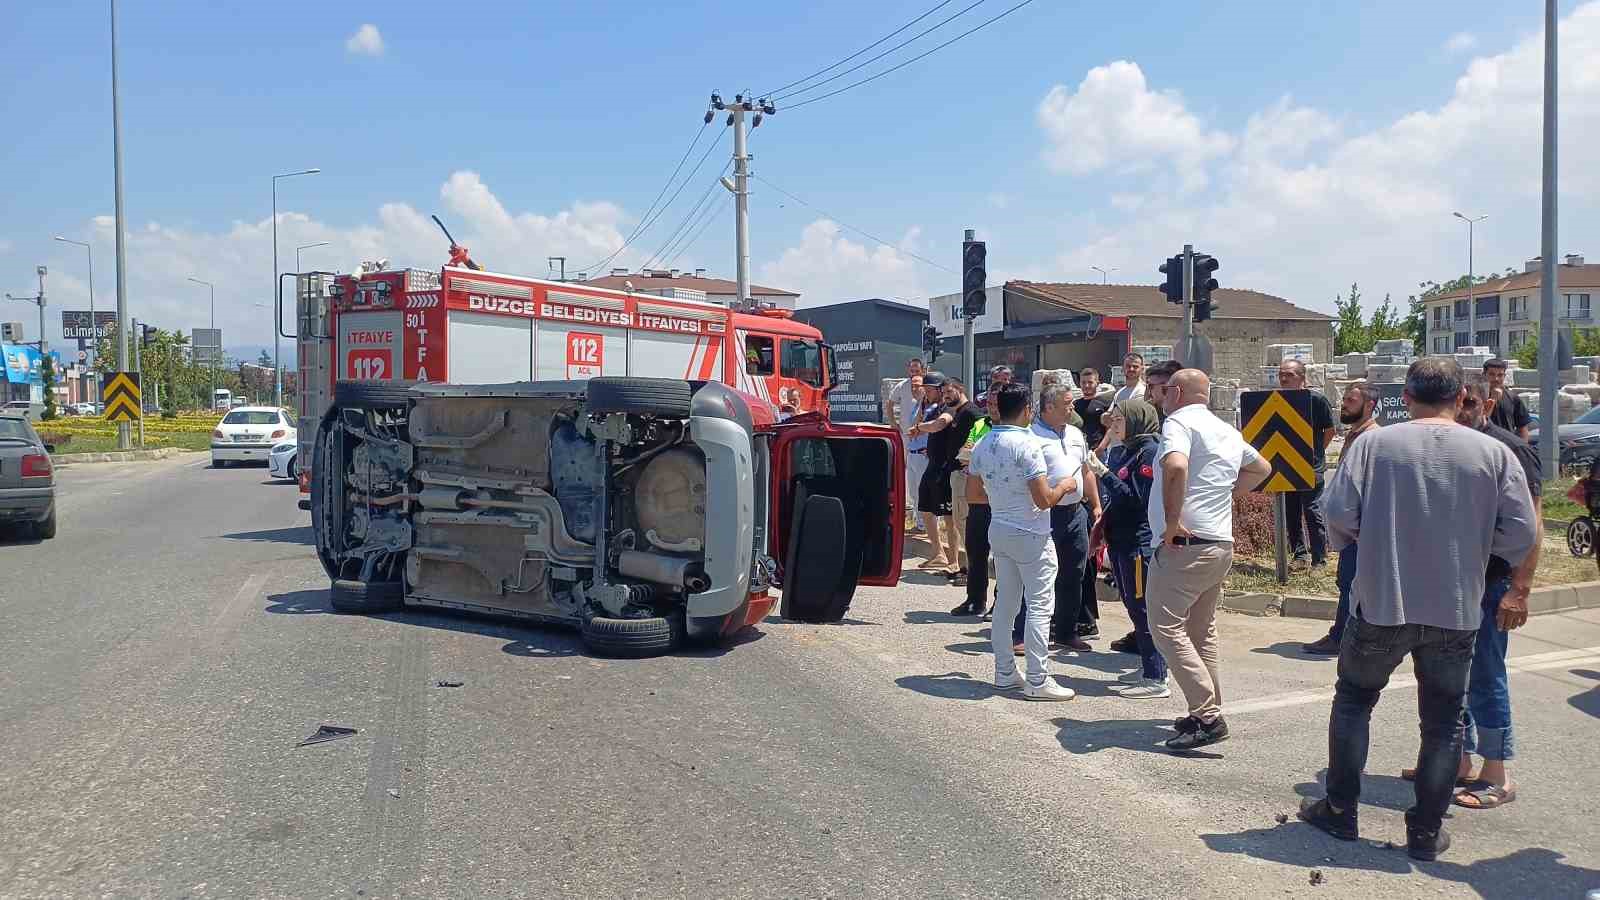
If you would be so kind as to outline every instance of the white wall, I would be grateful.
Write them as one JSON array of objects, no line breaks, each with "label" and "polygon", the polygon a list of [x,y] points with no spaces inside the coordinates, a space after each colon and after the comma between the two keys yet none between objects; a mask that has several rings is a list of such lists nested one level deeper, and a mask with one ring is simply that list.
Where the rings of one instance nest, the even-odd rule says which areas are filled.
[{"label": "white wall", "polygon": [[[951,313],[959,312],[962,296],[959,292],[929,298],[930,323],[934,325],[941,337],[963,334],[963,321]],[[986,288],[987,296],[986,312],[975,322],[974,333],[988,333],[1003,331],[1003,286],[991,286]]]}]

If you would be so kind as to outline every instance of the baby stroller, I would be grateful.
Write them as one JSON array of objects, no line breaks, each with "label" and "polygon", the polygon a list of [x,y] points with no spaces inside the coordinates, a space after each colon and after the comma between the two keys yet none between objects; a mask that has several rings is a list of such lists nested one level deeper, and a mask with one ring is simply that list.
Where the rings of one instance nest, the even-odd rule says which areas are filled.
[{"label": "baby stroller", "polygon": [[1568,527],[1566,535],[1569,552],[1575,557],[1582,558],[1596,555],[1596,523],[1600,521],[1600,459],[1596,459],[1591,465],[1587,477],[1580,479],[1568,493],[1568,498],[1584,506],[1588,514],[1575,517]]}]

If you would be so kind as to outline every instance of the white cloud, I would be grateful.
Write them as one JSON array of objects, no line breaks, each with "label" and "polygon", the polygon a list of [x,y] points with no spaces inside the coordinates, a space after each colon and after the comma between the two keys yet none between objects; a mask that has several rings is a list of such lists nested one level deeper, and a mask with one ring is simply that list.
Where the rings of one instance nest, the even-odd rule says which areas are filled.
[{"label": "white cloud", "polygon": [[345,43],[346,48],[349,53],[357,55],[380,56],[384,53],[385,47],[383,39],[376,25],[368,23],[362,25],[349,37]]},{"label": "white cloud", "polygon": [[844,236],[840,225],[823,217],[812,222],[803,229],[798,244],[783,251],[776,260],[760,265],[758,279],[763,285],[800,292],[802,306],[813,306],[871,297],[924,299],[932,293],[926,273],[927,266],[908,255],[906,251],[916,252],[921,229],[912,227],[895,247],[856,242]]},{"label": "white cloud", "polygon": [[[1055,261],[1056,278],[1076,278],[1087,264],[1115,265],[1153,282],[1158,261],[1188,241],[1220,258],[1222,284],[1265,290],[1329,312],[1335,295],[1357,280],[1369,298],[1392,292],[1398,304],[1423,280],[1453,277],[1466,269],[1464,230],[1450,212],[1459,208],[1492,215],[1477,232],[1478,271],[1516,266],[1539,251],[1542,36],[1535,33],[1497,54],[1471,60],[1444,104],[1407,113],[1378,128],[1345,134],[1334,115],[1283,99],[1252,116],[1239,134],[1226,137],[1228,152],[1208,154],[1202,162],[1216,183],[1207,193],[1174,198],[1156,178],[1144,185],[1142,204],[1120,184],[1107,193],[1110,210],[1080,232],[1091,237],[1065,249]],[[1600,176],[1583,150],[1600,140],[1600,2],[1582,5],[1561,23],[1561,248],[1580,252],[1600,227]],[[1040,115],[1049,154],[1064,151],[1063,135]],[[1190,115],[1179,107],[1167,109],[1170,122]],[[1057,87],[1045,99],[1042,111],[1065,89]],[[1081,166],[1062,170],[1074,174],[1095,170]],[[1125,145],[1111,161],[1136,149]]]},{"label": "white cloud", "polygon": [[1206,183],[1204,164],[1231,151],[1233,139],[1221,131],[1207,130],[1174,91],[1151,92],[1138,64],[1121,60],[1091,69],[1075,91],[1062,84],[1052,88],[1037,107],[1037,120],[1051,141],[1044,156],[1053,169],[1080,176],[1102,170],[1138,171],[1160,161],[1175,164],[1187,185],[1197,187]]},{"label": "white cloud", "polygon": [[1475,49],[1479,42],[1476,36],[1467,32],[1457,32],[1449,37],[1443,46],[1450,53],[1462,53]]},{"label": "white cloud", "polygon": [[[271,343],[273,312],[271,218],[234,222],[225,229],[210,231],[151,222],[131,226],[127,237],[128,291],[131,314],[162,328],[205,327],[208,317],[206,288],[186,280],[190,275],[216,284],[216,316],[228,346]],[[456,171],[439,189],[452,232],[487,269],[542,275],[544,257],[564,254],[579,264],[603,257],[622,242],[621,226],[627,219],[620,208],[609,202],[580,202],[556,213],[512,212],[473,171]],[[284,271],[294,268],[294,246],[328,240],[331,245],[304,253],[304,266],[351,271],[362,261],[387,257],[395,267],[440,268],[447,256],[446,240],[426,214],[405,203],[381,204],[371,222],[342,227],[293,211],[279,211],[279,265]],[[52,307],[88,308],[81,254],[50,259]],[[83,232],[67,235],[94,243],[97,261],[113,259],[114,219],[104,214],[88,221]],[[114,270],[107,265],[97,267],[96,302],[100,309],[114,306]],[[617,264],[636,263],[628,253]]]}]

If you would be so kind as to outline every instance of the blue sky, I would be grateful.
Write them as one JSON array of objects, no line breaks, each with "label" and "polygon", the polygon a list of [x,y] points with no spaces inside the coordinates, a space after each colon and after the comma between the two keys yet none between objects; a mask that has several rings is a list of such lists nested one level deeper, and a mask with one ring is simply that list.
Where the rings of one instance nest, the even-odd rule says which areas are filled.
[{"label": "blue sky", "polygon": [[[921,263],[905,251],[954,266],[962,227],[978,227],[997,277],[1095,281],[1090,265],[1116,266],[1115,280],[1152,282],[1157,263],[1186,239],[1222,258],[1222,284],[1270,291],[1325,311],[1353,279],[1372,297],[1464,269],[1465,238],[1451,208],[1492,214],[1479,231],[1480,267],[1515,265],[1538,248],[1538,2],[1245,3],[1112,5],[1036,0],[1003,20],[922,61],[857,89],[768,119],[751,142],[758,173],[812,205],[808,209],[757,183],[751,214],[756,279],[803,292],[803,304],[875,295],[917,299],[955,289],[956,276]],[[259,303],[270,297],[269,175],[317,165],[324,174],[280,182],[280,252],[320,239],[333,246],[306,252],[307,265],[348,268],[369,255],[434,267],[445,255],[425,216],[437,211],[492,269],[542,274],[546,256],[565,254],[573,267],[602,258],[632,228],[699,127],[708,93],[776,88],[855,51],[928,9],[935,0],[758,4],[728,2],[533,4],[292,3],[122,4],[120,41],[131,303],[159,325],[204,325],[203,289],[183,280],[190,273],[218,282],[219,316],[233,344],[266,340]],[[55,298],[78,307],[86,292],[82,250],[50,241],[54,233],[95,242],[97,301],[112,303],[111,190],[106,3],[64,0],[12,8],[0,45],[0,109],[9,134],[0,147],[0,290],[28,289],[34,264],[50,264]],[[1600,128],[1600,9],[1564,2],[1565,77],[1563,250],[1584,251],[1596,216],[1582,150]],[[663,243],[727,158],[724,143],[661,219],[616,261],[637,266]],[[732,275],[732,214],[725,210],[673,264]],[[845,85],[1006,9],[1015,0],[988,0],[931,36],[829,87]],[[381,34],[381,53],[346,46],[366,22]],[[904,38],[968,4],[957,0],[903,34]],[[2,304],[0,316],[29,320],[27,306]],[[891,242],[884,248],[828,218]]]}]

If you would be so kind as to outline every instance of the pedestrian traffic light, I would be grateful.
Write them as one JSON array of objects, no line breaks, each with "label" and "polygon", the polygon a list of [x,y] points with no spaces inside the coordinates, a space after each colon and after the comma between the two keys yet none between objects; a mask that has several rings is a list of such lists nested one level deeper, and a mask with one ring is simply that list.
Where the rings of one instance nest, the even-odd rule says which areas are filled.
[{"label": "pedestrian traffic light", "polygon": [[155,342],[158,329],[154,326],[146,325],[141,325],[141,346],[148,347]]},{"label": "pedestrian traffic light", "polygon": [[963,316],[969,320],[975,320],[986,312],[986,288],[986,242],[970,240],[963,243]]},{"label": "pedestrian traffic light", "polygon": [[922,347],[930,366],[936,359],[940,352],[938,331],[936,327],[930,324],[923,327],[922,338]]},{"label": "pedestrian traffic light", "polygon": [[1166,276],[1160,290],[1166,296],[1169,302],[1181,304],[1183,300],[1183,258],[1180,254],[1167,259],[1164,263],[1159,266],[1158,271]]}]

